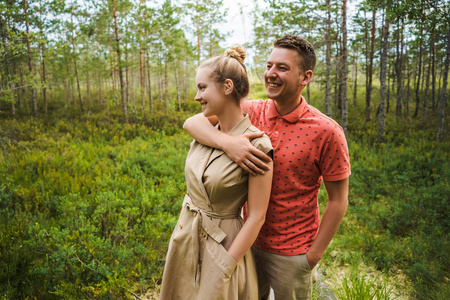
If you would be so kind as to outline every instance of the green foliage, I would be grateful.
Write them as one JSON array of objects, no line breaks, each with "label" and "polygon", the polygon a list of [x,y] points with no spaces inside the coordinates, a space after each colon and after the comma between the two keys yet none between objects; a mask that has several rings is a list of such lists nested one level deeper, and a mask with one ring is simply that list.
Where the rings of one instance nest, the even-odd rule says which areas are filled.
[{"label": "green foliage", "polygon": [[7,299],[22,299],[33,297],[40,299],[123,299],[131,296],[129,291],[144,292],[160,280],[169,237],[176,222],[185,188],[183,169],[190,139],[185,133],[180,131],[180,120],[170,126],[160,115],[146,121],[150,124],[167,129],[168,135],[163,131],[156,131],[145,125],[111,123],[101,120],[101,116],[94,116],[89,119],[69,122],[57,121],[30,121],[20,124],[13,121],[2,121],[2,141],[9,140],[15,143],[2,142],[3,149],[0,153],[0,238],[0,294]]},{"label": "green foliage", "polygon": [[373,277],[369,276],[365,271],[362,272],[356,269],[352,269],[349,274],[344,274],[341,285],[334,289],[334,292],[337,298],[341,300],[370,300],[374,299],[381,300],[392,300],[398,298],[393,292],[386,281],[382,279],[380,275]]},{"label": "green foliage", "polygon": [[[169,237],[176,222],[185,188],[183,169],[190,139],[180,128],[186,117],[198,110],[197,102],[181,101],[182,110],[170,114],[156,113],[139,116],[130,114],[130,124],[120,124],[121,112],[113,109],[104,112],[93,107],[90,116],[63,109],[54,111],[59,113],[47,118],[22,121],[0,120],[0,272],[0,299],[23,299],[35,297],[39,299],[123,299],[130,296],[130,291],[140,294],[159,286]],[[351,157],[352,173],[350,180],[350,207],[337,235],[324,257],[323,270],[327,272],[327,265],[331,260],[340,267],[359,265],[361,258],[367,266],[374,266],[385,274],[383,278],[353,271],[343,276],[340,283],[333,286],[340,299],[361,299],[359,295],[372,296],[376,299],[392,299],[395,295],[384,277],[406,274],[414,289],[414,297],[420,299],[447,299],[449,295],[449,213],[450,177],[448,141],[437,143],[429,132],[434,130],[436,121],[431,119],[419,130],[419,120],[395,120],[387,124],[386,143],[377,144],[377,122],[364,122],[360,108],[351,107],[347,138]],[[265,98],[263,84],[252,86],[252,98]],[[309,102],[320,107],[320,94],[315,89]],[[326,203],[326,192],[319,193],[319,203]]]},{"label": "green foliage", "polygon": [[[391,125],[385,145],[375,143],[377,134],[375,124],[361,122],[352,124],[351,133],[348,138],[352,162],[352,170],[349,212],[357,217],[356,225],[362,230],[361,235],[349,239],[347,245],[354,249],[360,247],[367,263],[372,262],[381,270],[401,269],[413,283],[417,299],[427,299],[430,292],[434,290],[444,293],[448,288],[450,241],[449,237],[450,227],[449,213],[450,177],[448,142],[436,143],[434,137],[429,135],[427,130],[416,130],[414,122]],[[354,235],[354,230],[347,233]]]}]

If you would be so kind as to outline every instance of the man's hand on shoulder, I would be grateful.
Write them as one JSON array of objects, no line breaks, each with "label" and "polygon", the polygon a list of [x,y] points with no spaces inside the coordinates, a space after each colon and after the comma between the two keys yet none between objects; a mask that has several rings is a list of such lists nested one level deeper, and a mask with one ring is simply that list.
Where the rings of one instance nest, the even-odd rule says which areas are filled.
[{"label": "man's hand on shoulder", "polygon": [[253,175],[262,174],[269,169],[267,162],[271,162],[271,158],[264,153],[253,146],[249,141],[254,138],[261,137],[265,132],[255,132],[253,133],[248,133],[238,136],[227,136],[223,142],[221,149],[235,162],[243,169]]}]

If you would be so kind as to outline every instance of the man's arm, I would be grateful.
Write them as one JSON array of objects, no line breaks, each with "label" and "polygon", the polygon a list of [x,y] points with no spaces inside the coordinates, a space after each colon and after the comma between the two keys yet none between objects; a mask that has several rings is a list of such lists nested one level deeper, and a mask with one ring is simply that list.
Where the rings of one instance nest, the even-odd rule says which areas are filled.
[{"label": "man's arm", "polygon": [[327,247],[336,233],[341,223],[343,217],[347,209],[348,203],[348,193],[349,179],[347,178],[339,181],[324,181],[325,186],[328,194],[328,202],[322,218],[318,233],[311,247],[307,253],[307,258],[310,265],[311,269],[320,261]]},{"label": "man's arm", "polygon": [[270,162],[271,158],[264,153],[253,146],[249,140],[263,135],[263,132],[249,133],[238,136],[230,136],[216,129],[213,124],[217,124],[218,120],[217,118],[207,118],[202,115],[204,114],[197,114],[186,120],[183,127],[195,140],[204,145],[223,150],[226,154],[242,168],[246,171],[253,175],[260,174],[264,174],[269,168],[265,162]]}]

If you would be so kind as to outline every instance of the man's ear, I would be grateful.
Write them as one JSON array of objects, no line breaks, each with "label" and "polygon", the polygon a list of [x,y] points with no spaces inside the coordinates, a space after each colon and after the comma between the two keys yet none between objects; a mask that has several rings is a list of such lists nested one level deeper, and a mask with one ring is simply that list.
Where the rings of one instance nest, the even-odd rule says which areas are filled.
[{"label": "man's ear", "polygon": [[301,84],[302,85],[306,86],[312,79],[313,75],[313,71],[311,70],[307,70],[309,71],[306,71],[302,74],[303,78]]},{"label": "man's ear", "polygon": [[234,86],[233,81],[230,79],[226,79],[224,83],[224,87],[225,95],[229,95],[233,92]]}]

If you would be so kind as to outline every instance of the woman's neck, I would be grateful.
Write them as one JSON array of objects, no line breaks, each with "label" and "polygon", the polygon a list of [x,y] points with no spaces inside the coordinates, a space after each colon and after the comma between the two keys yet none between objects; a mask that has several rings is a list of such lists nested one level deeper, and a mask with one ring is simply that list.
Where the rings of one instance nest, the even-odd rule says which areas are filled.
[{"label": "woman's neck", "polygon": [[240,121],[244,118],[244,115],[241,110],[240,105],[231,105],[226,109],[219,115],[217,115],[220,125],[220,130],[225,133],[229,133],[238,123]]}]

